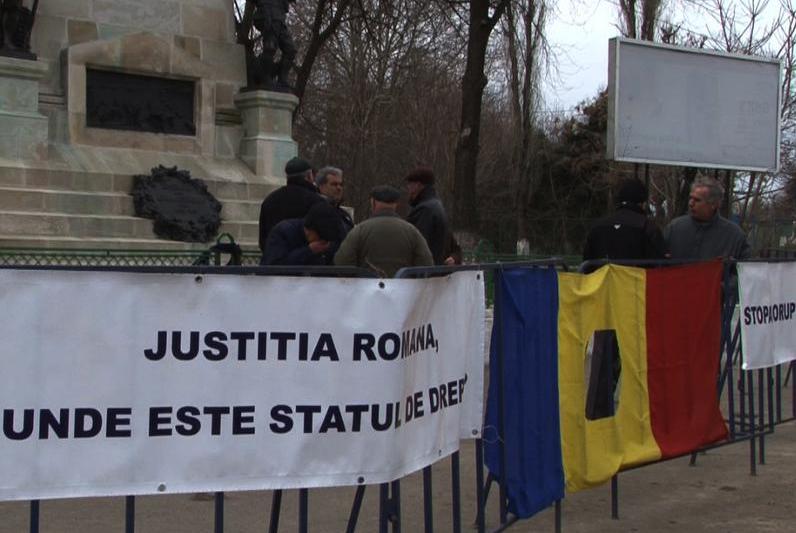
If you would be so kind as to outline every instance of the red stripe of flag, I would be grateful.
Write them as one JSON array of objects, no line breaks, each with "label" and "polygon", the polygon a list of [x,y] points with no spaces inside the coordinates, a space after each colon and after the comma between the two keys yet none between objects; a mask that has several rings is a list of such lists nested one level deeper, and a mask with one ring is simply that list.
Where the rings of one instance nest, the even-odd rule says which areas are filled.
[{"label": "red stripe of flag", "polygon": [[687,453],[707,444],[727,438],[727,429],[720,411],[717,387],[719,365],[721,325],[720,316],[722,264],[718,261],[693,265],[647,270],[646,314],[648,366],[648,384],[652,430],[664,458]]}]

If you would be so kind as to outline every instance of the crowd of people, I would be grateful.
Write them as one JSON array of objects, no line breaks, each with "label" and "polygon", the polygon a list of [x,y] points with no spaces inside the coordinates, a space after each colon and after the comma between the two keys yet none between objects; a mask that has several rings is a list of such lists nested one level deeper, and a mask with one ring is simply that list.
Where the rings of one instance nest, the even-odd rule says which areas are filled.
[{"label": "crowd of people", "polygon": [[343,170],[330,166],[324,167],[317,171],[305,160],[297,157],[289,160],[285,167],[287,183],[267,196],[261,206],[259,224],[259,242],[262,265],[323,265],[354,266],[369,269],[384,277],[392,277],[400,268],[416,266],[451,265],[461,263],[461,252],[453,237],[445,210],[434,188],[435,177],[431,169],[423,167],[413,170],[405,178],[410,210],[406,220],[399,215],[398,207],[402,192],[389,185],[375,187],[369,195],[370,217],[356,225],[350,214],[342,205],[344,187]]},{"label": "crowd of people", "polygon": [[[285,165],[287,183],[267,196],[261,206],[259,225],[259,242],[263,265],[334,265],[367,268],[384,277],[391,277],[402,267],[460,264],[461,252],[453,236],[444,207],[435,189],[435,176],[430,168],[420,167],[409,172],[404,179],[410,210],[405,219],[397,211],[402,192],[389,185],[377,186],[370,192],[370,217],[355,225],[351,215],[342,205],[344,187],[343,170],[327,165],[316,172],[307,160],[295,157]],[[647,216],[646,205],[649,191],[637,178],[621,181],[616,192],[617,209],[595,224],[587,236],[583,254],[584,261],[595,260],[691,259],[704,260],[718,258],[748,259],[751,250],[741,228],[719,214],[725,191],[717,180],[699,176],[691,186],[687,214],[673,219],[662,232]]]}]

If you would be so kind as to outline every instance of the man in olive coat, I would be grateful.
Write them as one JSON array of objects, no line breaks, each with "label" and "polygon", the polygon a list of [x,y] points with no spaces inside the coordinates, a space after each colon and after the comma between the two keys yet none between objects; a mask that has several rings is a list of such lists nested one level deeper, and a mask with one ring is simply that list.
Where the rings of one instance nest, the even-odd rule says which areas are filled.
[{"label": "man in olive coat", "polygon": [[373,189],[370,198],[371,217],[353,228],[342,242],[333,262],[340,266],[355,266],[372,269],[384,277],[392,277],[400,268],[415,266],[433,266],[433,260],[430,250],[422,234],[411,224],[403,220],[396,211],[401,192],[391,186],[381,186]]}]

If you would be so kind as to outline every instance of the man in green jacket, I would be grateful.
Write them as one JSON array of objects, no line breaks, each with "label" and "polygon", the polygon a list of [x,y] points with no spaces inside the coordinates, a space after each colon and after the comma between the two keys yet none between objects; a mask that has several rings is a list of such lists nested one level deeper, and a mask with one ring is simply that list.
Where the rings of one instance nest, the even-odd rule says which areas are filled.
[{"label": "man in green jacket", "polygon": [[391,186],[381,186],[373,189],[370,196],[371,217],[353,228],[341,244],[334,260],[335,265],[370,268],[384,277],[392,277],[400,268],[414,266],[432,266],[434,262],[431,253],[424,237],[413,225],[403,220],[396,212],[400,192]]}]

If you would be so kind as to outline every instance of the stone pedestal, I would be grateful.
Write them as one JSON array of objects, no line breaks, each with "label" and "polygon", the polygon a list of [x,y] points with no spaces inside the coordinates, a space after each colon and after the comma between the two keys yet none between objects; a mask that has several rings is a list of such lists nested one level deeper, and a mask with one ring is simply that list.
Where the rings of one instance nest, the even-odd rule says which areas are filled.
[{"label": "stone pedestal", "polygon": [[29,159],[40,160],[46,158],[48,137],[48,119],[39,113],[39,82],[47,73],[48,68],[47,63],[7,57],[0,57],[0,153],[3,157],[13,159]]},{"label": "stone pedestal", "polygon": [[244,131],[240,148],[240,157],[257,176],[272,184],[284,184],[284,165],[297,154],[297,144],[292,138],[292,114],[298,104],[298,98],[291,94],[279,93],[259,90],[239,93],[235,98],[235,103],[241,114]]}]

